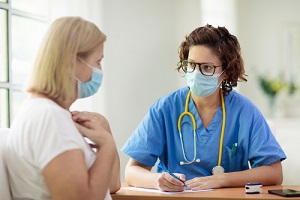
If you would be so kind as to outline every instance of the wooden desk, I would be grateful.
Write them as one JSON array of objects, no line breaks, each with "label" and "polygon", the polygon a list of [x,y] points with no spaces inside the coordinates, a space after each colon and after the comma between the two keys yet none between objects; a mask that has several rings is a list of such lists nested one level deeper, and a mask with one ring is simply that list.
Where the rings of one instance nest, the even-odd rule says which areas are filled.
[{"label": "wooden desk", "polygon": [[[298,199],[300,200],[300,197],[289,197],[289,198],[277,196],[277,195],[268,194],[268,190],[273,189],[291,189],[300,190],[300,186],[293,185],[289,186],[289,185],[284,186],[280,185],[274,186],[262,186],[262,193],[258,194],[245,194],[245,187],[235,188],[223,188],[210,191],[195,193],[170,194],[164,194],[147,192],[130,190],[126,190],[121,188],[116,194],[111,195],[113,200],[168,200],[185,199],[189,200],[196,199],[219,200],[235,200],[256,199],[269,200],[273,200],[292,199],[290,200]],[[122,187],[128,187],[128,186],[122,183]]]}]

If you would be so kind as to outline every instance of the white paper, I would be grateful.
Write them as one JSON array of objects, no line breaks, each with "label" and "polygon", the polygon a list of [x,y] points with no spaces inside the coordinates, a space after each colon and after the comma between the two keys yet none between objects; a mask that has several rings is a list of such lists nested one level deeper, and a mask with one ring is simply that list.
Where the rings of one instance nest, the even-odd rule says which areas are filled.
[{"label": "white paper", "polygon": [[142,188],[136,187],[123,187],[120,189],[129,190],[139,191],[146,192],[158,193],[165,194],[177,194],[186,193],[201,192],[210,191],[214,189],[197,190],[185,190],[181,192],[165,192],[155,189]]}]

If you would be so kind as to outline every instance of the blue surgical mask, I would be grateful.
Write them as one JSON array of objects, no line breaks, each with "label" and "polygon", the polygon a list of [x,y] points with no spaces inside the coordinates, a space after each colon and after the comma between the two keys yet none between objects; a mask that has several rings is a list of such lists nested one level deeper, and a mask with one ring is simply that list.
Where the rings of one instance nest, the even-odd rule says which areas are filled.
[{"label": "blue surgical mask", "polygon": [[220,74],[215,74],[212,76],[206,76],[202,74],[199,70],[195,70],[194,72],[190,73],[186,73],[185,77],[188,85],[192,93],[197,96],[205,97],[209,96],[215,92],[219,86],[218,79],[219,77],[224,71]]},{"label": "blue surgical mask", "polygon": [[79,79],[75,77],[78,82],[78,98],[83,98],[91,96],[96,93],[101,85],[103,77],[103,71],[96,67],[93,67],[80,58],[78,58],[93,70],[92,72],[91,79],[90,81],[84,83],[79,80]]}]

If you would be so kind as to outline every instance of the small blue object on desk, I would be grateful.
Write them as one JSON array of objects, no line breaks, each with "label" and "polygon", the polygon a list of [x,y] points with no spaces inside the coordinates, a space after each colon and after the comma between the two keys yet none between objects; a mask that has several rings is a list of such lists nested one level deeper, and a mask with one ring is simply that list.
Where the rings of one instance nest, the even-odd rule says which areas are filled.
[{"label": "small blue object on desk", "polygon": [[158,165],[158,167],[160,167],[163,171],[168,172],[171,176],[180,181],[184,184],[184,187],[186,187],[188,186],[184,183],[186,182],[183,182],[180,178],[176,176],[171,172],[168,170],[164,164],[160,162]]}]

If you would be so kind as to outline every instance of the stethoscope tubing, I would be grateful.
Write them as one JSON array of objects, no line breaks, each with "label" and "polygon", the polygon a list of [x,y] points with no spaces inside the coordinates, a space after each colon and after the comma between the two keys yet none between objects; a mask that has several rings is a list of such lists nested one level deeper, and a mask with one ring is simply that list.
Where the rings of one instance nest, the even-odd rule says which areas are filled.
[{"label": "stethoscope tubing", "polygon": [[[200,162],[200,159],[196,159],[197,150],[196,149],[196,123],[194,115],[190,112],[188,110],[188,106],[191,94],[191,91],[189,91],[186,99],[185,108],[184,112],[182,113],[181,114],[178,119],[178,129],[181,145],[183,155],[184,159],[186,162],[181,161],[180,164],[180,165],[187,164],[191,164],[194,162]],[[184,115],[188,115],[191,118],[193,127],[194,135],[194,156],[192,161],[191,159],[191,161],[186,158],[186,153],[185,153],[183,141],[181,129],[181,122]],[[226,111],[225,107],[224,98],[222,90],[220,90],[221,101],[222,109],[222,125],[220,138],[219,149],[218,162],[218,166],[221,166],[222,155],[222,151],[224,136],[226,120]]]}]

